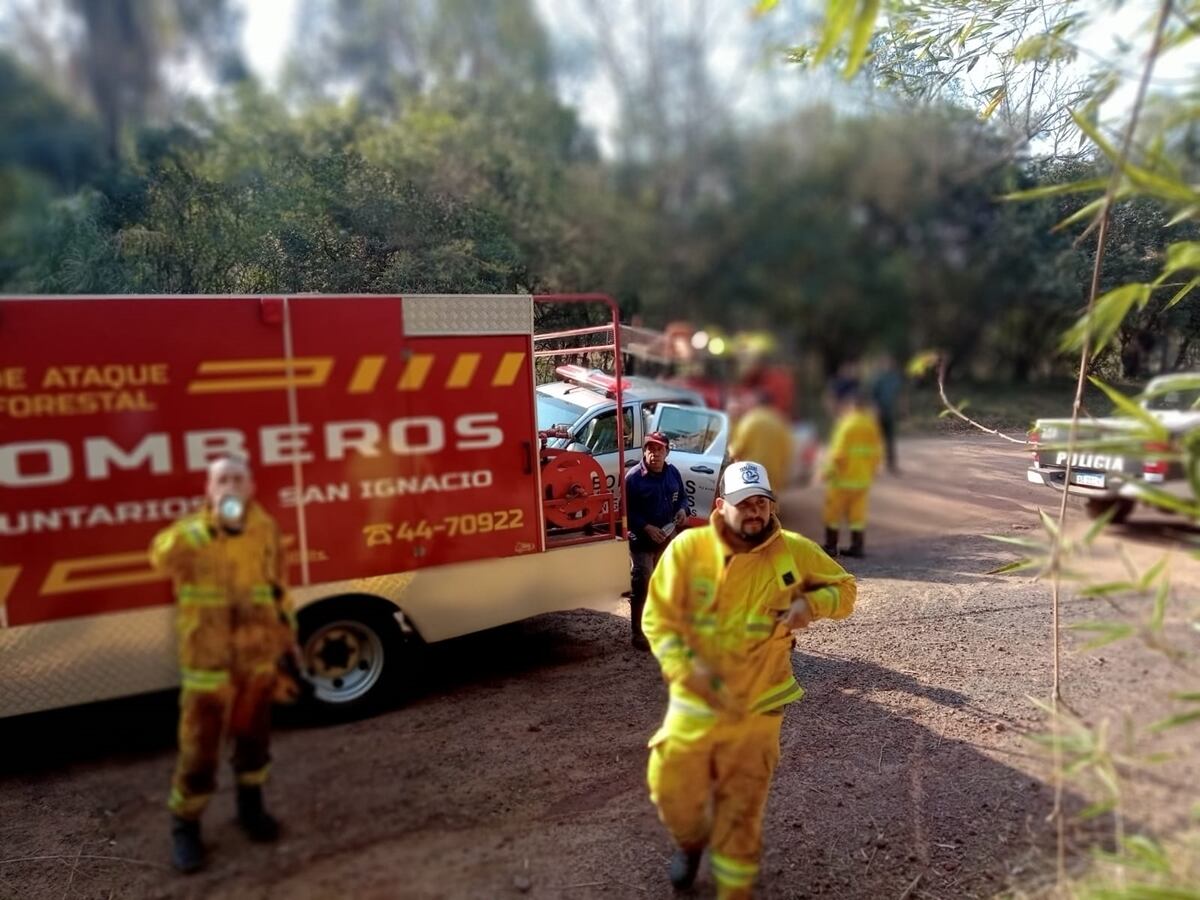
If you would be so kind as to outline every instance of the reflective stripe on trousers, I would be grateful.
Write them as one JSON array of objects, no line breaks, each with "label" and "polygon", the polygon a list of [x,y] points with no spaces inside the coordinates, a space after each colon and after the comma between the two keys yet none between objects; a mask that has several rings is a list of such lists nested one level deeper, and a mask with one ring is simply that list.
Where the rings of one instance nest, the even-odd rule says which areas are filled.
[{"label": "reflective stripe on trousers", "polygon": [[651,748],[648,770],[649,793],[661,820],[680,847],[694,850],[709,844],[713,875],[717,883],[719,897],[746,896],[756,877],[761,849],[763,816],[772,774],[779,757],[779,737],[782,713],[752,714],[737,722],[717,722],[700,739],[688,741],[659,734]]},{"label": "reflective stripe on trousers", "polygon": [[854,489],[838,486],[830,486],[826,491],[823,510],[823,517],[825,528],[838,529],[843,521],[847,522],[851,530],[864,530],[866,525],[868,493],[866,486]]},{"label": "reflective stripe on trousers", "polygon": [[269,769],[269,738],[272,698],[276,676],[273,664],[256,667],[253,675],[233,681],[227,671],[185,669],[183,689],[180,695],[180,714],[178,732],[178,753],[168,804],[169,809],[177,816],[194,820],[200,816],[215,790],[222,738],[228,733],[233,739],[233,767],[237,783],[244,786],[261,785],[267,780]]}]

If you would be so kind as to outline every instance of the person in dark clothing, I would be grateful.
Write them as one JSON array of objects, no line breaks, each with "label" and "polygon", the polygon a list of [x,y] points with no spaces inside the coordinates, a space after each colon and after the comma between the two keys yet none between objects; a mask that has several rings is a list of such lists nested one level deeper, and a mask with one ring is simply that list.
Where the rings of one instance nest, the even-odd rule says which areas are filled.
[{"label": "person in dark clothing", "polygon": [[883,356],[871,384],[871,393],[884,441],[887,465],[890,473],[898,474],[898,467],[895,442],[899,403],[903,387],[903,378],[897,368],[894,358],[889,354]]},{"label": "person in dark clothing", "polygon": [[675,467],[666,462],[669,451],[669,439],[659,431],[645,435],[642,463],[626,475],[627,518],[630,530],[631,580],[631,616],[632,644],[636,649],[649,650],[648,643],[642,632],[641,621],[651,575],[658,560],[671,538],[685,523],[687,515],[687,498],[682,476]]}]

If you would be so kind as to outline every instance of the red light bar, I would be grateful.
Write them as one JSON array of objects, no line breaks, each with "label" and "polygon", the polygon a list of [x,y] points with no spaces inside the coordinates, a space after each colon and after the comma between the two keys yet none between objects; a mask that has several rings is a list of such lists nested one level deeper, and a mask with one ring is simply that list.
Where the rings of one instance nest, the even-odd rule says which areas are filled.
[{"label": "red light bar", "polygon": [[[616,391],[618,386],[618,379],[595,369],[586,369],[585,367],[573,364],[566,364],[555,368],[556,375],[566,381],[583,386],[595,388],[607,393],[612,393]],[[621,379],[620,386],[622,390],[628,389],[629,382]]]}]

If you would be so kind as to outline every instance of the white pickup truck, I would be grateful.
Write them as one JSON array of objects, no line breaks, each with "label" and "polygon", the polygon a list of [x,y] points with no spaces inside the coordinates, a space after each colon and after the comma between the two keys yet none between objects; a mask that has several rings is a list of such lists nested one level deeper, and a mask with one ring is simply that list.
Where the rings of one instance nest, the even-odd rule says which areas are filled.
[{"label": "white pickup truck", "polygon": [[1070,419],[1038,419],[1029,437],[1034,444],[1033,461],[1027,472],[1027,480],[1083,497],[1088,514],[1095,518],[1112,511],[1112,521],[1120,522],[1126,519],[1139,501],[1145,502],[1143,485],[1187,501],[1194,500],[1194,491],[1183,464],[1177,457],[1186,439],[1200,428],[1200,373],[1181,373],[1153,378],[1138,399],[1139,405],[1162,425],[1167,440],[1144,441],[1144,424],[1130,417],[1082,418],[1079,422],[1076,452],[1072,455],[1069,487],[1066,482],[1068,454],[1065,448],[1069,433]]}]

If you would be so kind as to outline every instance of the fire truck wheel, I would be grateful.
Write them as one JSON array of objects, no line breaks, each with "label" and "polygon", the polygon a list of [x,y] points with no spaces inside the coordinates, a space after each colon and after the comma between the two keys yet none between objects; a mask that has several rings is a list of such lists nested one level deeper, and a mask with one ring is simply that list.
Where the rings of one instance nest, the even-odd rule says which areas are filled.
[{"label": "fire truck wheel", "polygon": [[1134,507],[1134,501],[1125,498],[1109,499],[1102,499],[1095,498],[1086,500],[1085,507],[1088,518],[1096,519],[1107,513],[1109,509],[1115,507],[1111,521],[1114,525],[1121,523],[1127,519]]},{"label": "fire truck wheel", "polygon": [[404,636],[388,605],[373,599],[364,598],[325,602],[300,614],[300,646],[303,651],[305,674],[313,686],[312,700],[317,714],[341,718],[367,714],[398,698],[396,688],[402,681],[403,658],[406,654]]}]

